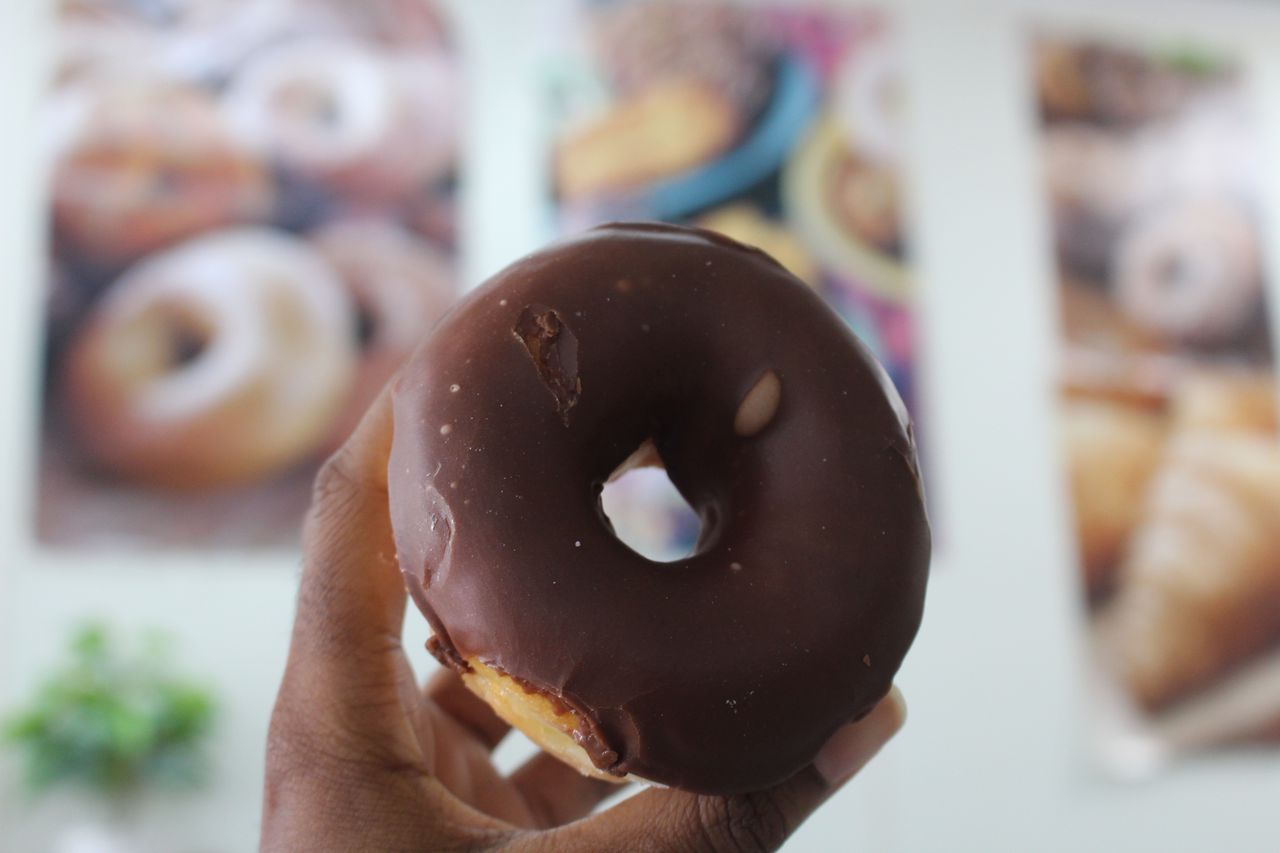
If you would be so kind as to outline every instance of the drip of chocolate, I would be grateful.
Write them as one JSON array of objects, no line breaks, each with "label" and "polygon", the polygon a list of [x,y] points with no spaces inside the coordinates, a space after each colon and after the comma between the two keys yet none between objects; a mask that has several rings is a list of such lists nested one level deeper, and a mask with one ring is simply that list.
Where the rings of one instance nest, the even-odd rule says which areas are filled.
[{"label": "drip of chocolate", "polygon": [[[462,671],[473,658],[554,699],[584,721],[577,739],[599,768],[700,792],[725,794],[766,788],[803,768],[837,727],[867,714],[887,692],[920,623],[930,555],[930,535],[906,411],[883,370],[819,297],[765,255],[710,232],[648,224],[607,226],[520,260],[475,291],[440,324],[404,370],[395,396],[395,435],[390,466],[390,500],[397,549],[411,594],[433,626],[436,657]],[[652,563],[619,542],[597,511],[598,495],[611,474],[648,440],[674,483],[705,523],[696,553],[675,563]]]}]

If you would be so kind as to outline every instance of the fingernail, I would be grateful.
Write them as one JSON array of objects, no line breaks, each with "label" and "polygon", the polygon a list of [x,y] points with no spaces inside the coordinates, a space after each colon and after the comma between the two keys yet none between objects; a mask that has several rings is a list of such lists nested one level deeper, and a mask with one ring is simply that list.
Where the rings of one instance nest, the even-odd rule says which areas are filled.
[{"label": "fingernail", "polygon": [[847,725],[838,730],[822,748],[814,761],[814,767],[828,784],[834,787],[842,784],[864,767],[905,723],[907,710],[903,694],[894,686],[889,693],[869,715],[856,723]]}]

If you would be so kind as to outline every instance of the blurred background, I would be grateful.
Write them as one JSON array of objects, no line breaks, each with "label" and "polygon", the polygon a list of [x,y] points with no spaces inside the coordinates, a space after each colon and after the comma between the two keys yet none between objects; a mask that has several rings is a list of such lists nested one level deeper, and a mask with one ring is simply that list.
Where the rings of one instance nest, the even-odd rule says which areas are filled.
[{"label": "blurred background", "polygon": [[[33,0],[0,7],[0,51],[11,68],[0,83],[0,341],[0,472],[0,851],[233,851],[256,845],[265,729],[292,622],[298,528],[313,474],[417,340],[468,288],[545,241],[617,218],[695,223],[768,250],[833,306],[884,363],[918,425],[937,546],[925,626],[900,678],[912,720],[879,761],[800,831],[789,850],[1274,850],[1269,808],[1280,794],[1280,453],[1274,344],[1280,252],[1280,8],[1240,0],[1153,2],[743,0],[364,0]],[[643,468],[612,484],[603,499],[620,537],[653,560],[675,560],[694,547],[698,523],[662,471]],[[426,626],[410,612],[405,641],[424,674]],[[514,768],[533,748],[513,735],[497,758]]]}]

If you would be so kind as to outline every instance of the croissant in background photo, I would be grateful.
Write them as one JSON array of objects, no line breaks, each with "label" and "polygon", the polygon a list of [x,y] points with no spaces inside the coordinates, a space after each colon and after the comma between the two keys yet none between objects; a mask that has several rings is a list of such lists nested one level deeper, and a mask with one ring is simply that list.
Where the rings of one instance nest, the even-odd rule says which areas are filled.
[{"label": "croissant in background photo", "polygon": [[[1118,591],[1108,616],[1119,670],[1136,700],[1148,710],[1158,710],[1207,686],[1234,667],[1280,641],[1280,444],[1269,430],[1221,429],[1224,410],[1183,398],[1183,425],[1170,441],[1162,466],[1147,495],[1143,525],[1138,529],[1119,572]],[[1274,422],[1274,391],[1270,417]]]}]

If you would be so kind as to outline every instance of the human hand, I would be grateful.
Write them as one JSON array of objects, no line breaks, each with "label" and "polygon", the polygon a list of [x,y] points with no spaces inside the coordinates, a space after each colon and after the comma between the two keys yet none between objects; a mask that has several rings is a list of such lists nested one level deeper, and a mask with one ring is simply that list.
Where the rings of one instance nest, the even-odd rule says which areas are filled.
[{"label": "human hand", "polygon": [[346,445],[320,471],[304,532],[304,563],[290,653],[268,734],[262,849],[266,851],[642,851],[761,851],[777,849],[807,816],[865,764],[902,725],[906,708],[896,690],[861,721],[838,730],[811,765],[772,790],[721,798],[653,788],[589,818],[589,814],[619,786],[583,776],[549,755],[539,754],[507,777],[494,768],[490,754],[509,728],[449,670],[420,687],[401,644],[406,597],[396,559],[388,508],[387,465],[392,433],[391,392],[385,390]]}]

